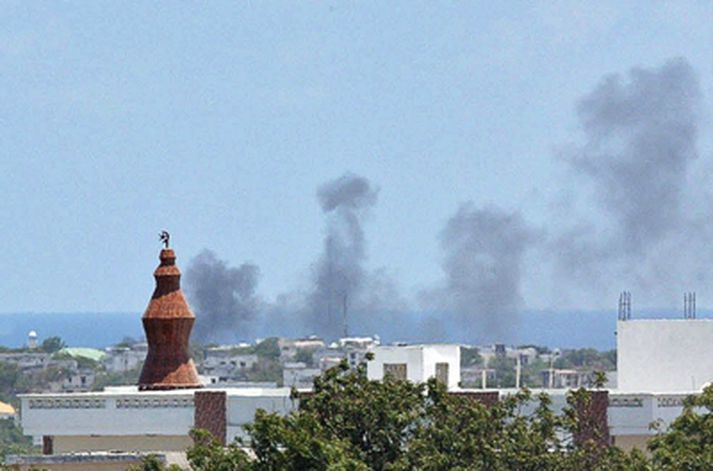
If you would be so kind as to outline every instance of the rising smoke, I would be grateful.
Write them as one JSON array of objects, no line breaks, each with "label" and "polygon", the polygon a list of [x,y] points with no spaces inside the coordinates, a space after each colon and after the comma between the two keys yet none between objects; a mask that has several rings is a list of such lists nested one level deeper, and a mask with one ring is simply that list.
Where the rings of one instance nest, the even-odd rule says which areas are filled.
[{"label": "rising smoke", "polygon": [[445,274],[445,287],[442,293],[446,311],[455,316],[461,336],[466,333],[466,338],[484,340],[505,339],[517,323],[519,310],[522,306],[521,288],[524,256],[527,250],[536,240],[535,233],[518,213],[510,213],[494,208],[477,208],[471,203],[466,203],[450,218],[441,234],[441,243],[445,256],[443,267]]},{"label": "rising smoke", "polygon": [[343,334],[345,324],[361,309],[363,289],[368,276],[364,267],[365,257],[365,238],[362,224],[368,210],[376,203],[378,190],[365,178],[348,173],[336,179],[328,182],[318,189],[317,196],[322,210],[326,216],[326,230],[323,252],[314,267],[314,286],[309,298],[307,321],[318,334],[333,338]]},{"label": "rising smoke", "polygon": [[413,315],[384,270],[370,271],[366,266],[365,219],[377,201],[378,189],[366,178],[348,173],[319,187],[316,195],[326,220],[322,252],[312,266],[309,289],[284,293],[271,304],[260,303],[255,294],[258,267],[247,264],[232,269],[210,252],[204,252],[193,260],[187,272],[190,298],[198,316],[196,333],[201,341],[246,328],[259,316],[263,335],[301,335],[313,333],[332,339],[344,334],[345,318],[352,331],[364,334],[381,333],[386,338],[408,340],[508,341],[516,330],[524,295],[526,257],[535,252],[542,278],[550,274],[544,267],[553,266],[550,286],[576,286],[575,305],[600,301],[596,306],[608,306],[621,288],[642,288],[652,300],[670,280],[701,282],[706,276],[713,254],[710,247],[712,217],[691,215],[688,182],[695,159],[701,91],[692,68],[684,59],[673,60],[656,69],[635,68],[627,76],[609,75],[578,103],[577,113],[583,134],[582,144],[571,146],[562,156],[576,183],[568,182],[562,186],[578,196],[584,183],[591,191],[591,199],[585,205],[586,210],[561,210],[559,217],[565,220],[561,230],[551,228],[545,237],[518,213],[463,203],[440,233],[444,277],[439,287],[421,292],[421,303],[432,315]]},{"label": "rising smoke", "polygon": [[205,250],[191,260],[186,271],[187,295],[196,316],[194,332],[194,340],[204,343],[211,342],[226,342],[249,338],[248,334],[252,323],[256,319],[260,302],[256,295],[256,291],[259,275],[258,267],[249,263],[245,263],[238,267],[231,267],[209,250]]},{"label": "rising smoke", "polygon": [[556,236],[554,243],[555,253],[559,254],[558,274],[567,278],[574,276],[589,289],[608,291],[607,280],[616,280],[620,287],[625,284],[651,288],[661,284],[662,276],[671,273],[673,248],[678,259],[694,258],[698,247],[689,241],[679,246],[676,242],[691,238],[695,224],[685,210],[686,187],[692,163],[697,157],[696,145],[699,110],[702,96],[697,79],[690,65],[684,59],[674,59],[654,69],[634,68],[626,79],[618,75],[608,76],[590,93],[581,100],[577,109],[580,124],[584,134],[584,143],[568,152],[565,159],[577,177],[591,185],[596,203],[601,211],[599,220],[588,215],[580,219],[576,226]]}]

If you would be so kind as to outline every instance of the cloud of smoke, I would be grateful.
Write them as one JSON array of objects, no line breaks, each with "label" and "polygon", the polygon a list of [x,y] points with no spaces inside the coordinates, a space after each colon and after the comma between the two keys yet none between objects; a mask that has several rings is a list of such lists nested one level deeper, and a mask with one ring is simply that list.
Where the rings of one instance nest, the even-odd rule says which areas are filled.
[{"label": "cloud of smoke", "polygon": [[256,291],[259,275],[259,268],[246,262],[238,267],[231,267],[209,250],[205,250],[191,260],[186,271],[187,296],[197,317],[194,330],[194,340],[204,343],[211,342],[223,342],[244,339],[257,315],[260,304]]},{"label": "cloud of smoke", "polygon": [[[564,153],[564,161],[578,179],[588,183],[596,203],[580,215],[574,208],[561,208],[559,215],[567,220],[560,230],[551,225],[546,238],[519,214],[490,207],[479,208],[470,203],[462,204],[441,232],[444,280],[437,288],[420,292],[421,304],[429,313],[411,314],[393,282],[383,270],[371,271],[366,267],[365,218],[377,202],[378,190],[368,179],[348,173],[319,187],[316,195],[326,220],[323,250],[312,267],[311,285],[306,291],[287,292],[268,305],[261,304],[255,294],[259,270],[249,263],[233,269],[207,250],[193,260],[187,272],[189,295],[197,314],[196,335],[200,340],[214,340],[246,330],[258,316],[263,335],[302,335],[314,333],[330,339],[343,335],[345,309],[351,333],[382,334],[385,339],[487,342],[513,340],[524,301],[525,259],[532,253],[543,267],[554,264],[554,274],[548,284],[558,287],[568,285],[580,288],[572,300],[580,307],[593,300],[597,307],[610,304],[619,289],[638,287],[647,290],[647,296],[676,280],[701,280],[705,278],[713,251],[707,245],[713,217],[694,218],[688,211],[687,181],[697,154],[698,111],[703,98],[694,71],[684,59],[674,59],[657,68],[634,68],[627,76],[609,75],[578,103],[577,111],[584,137],[583,142]],[[578,195],[582,186],[564,185]],[[549,274],[545,268],[537,268],[544,278]],[[591,208],[601,210],[596,217]]]},{"label": "cloud of smoke", "polygon": [[[699,108],[703,97],[693,69],[685,60],[678,58],[667,62],[657,69],[633,68],[626,80],[619,75],[608,76],[590,93],[580,101],[577,111],[585,139],[583,144],[567,152],[566,160],[577,175],[590,183],[603,216],[604,229],[597,229],[598,224],[589,217],[575,227],[561,233],[554,238],[554,251],[559,254],[558,273],[568,279],[573,276],[590,289],[594,287],[606,289],[607,280],[653,286],[661,280],[661,272],[651,266],[662,264],[661,257],[671,256],[662,249],[681,237],[688,238],[691,224],[684,208],[687,179],[691,165],[697,156],[696,144]],[[681,250],[693,249],[693,243],[680,248],[676,256],[682,257]]]},{"label": "cloud of smoke", "polygon": [[344,316],[352,316],[360,306],[363,287],[368,276],[364,267],[365,256],[365,240],[362,224],[367,211],[376,203],[378,190],[365,178],[348,173],[336,179],[328,182],[318,188],[317,195],[321,207],[327,218],[327,224],[323,252],[314,268],[314,287],[309,297],[307,322],[318,334],[333,338],[343,334]]},{"label": "cloud of smoke", "polygon": [[516,326],[522,301],[521,288],[524,256],[527,250],[536,240],[536,234],[518,213],[510,213],[494,208],[476,208],[471,202],[460,206],[455,215],[450,218],[441,234],[441,242],[445,255],[443,266],[445,274],[445,285],[441,295],[447,310],[453,314],[461,336],[465,334],[467,338],[488,341],[505,340]]}]

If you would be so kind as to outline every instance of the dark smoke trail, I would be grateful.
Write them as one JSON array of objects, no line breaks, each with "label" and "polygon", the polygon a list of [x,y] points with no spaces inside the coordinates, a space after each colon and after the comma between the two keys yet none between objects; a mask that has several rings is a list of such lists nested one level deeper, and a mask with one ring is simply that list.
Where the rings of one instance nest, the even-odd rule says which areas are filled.
[{"label": "dark smoke trail", "polygon": [[489,341],[504,341],[516,326],[522,299],[521,290],[523,259],[526,251],[535,240],[534,233],[518,213],[509,213],[493,208],[477,209],[470,202],[462,205],[448,222],[441,235],[441,241],[445,256],[443,267],[447,278],[444,293],[447,309],[454,313],[462,334],[470,335],[470,340]]},{"label": "dark smoke trail", "polygon": [[193,337],[198,342],[209,342],[232,341],[246,338],[246,331],[256,317],[259,305],[259,301],[255,293],[259,275],[259,267],[246,263],[237,268],[229,267],[225,261],[218,259],[214,253],[208,250],[204,250],[190,262],[186,272],[187,294],[197,317]]},{"label": "dark smoke trail", "polygon": [[327,216],[327,225],[324,243],[324,251],[314,269],[315,286],[309,300],[309,312],[308,320],[310,327],[315,329],[315,333],[331,338],[337,337],[343,333],[344,311],[348,314],[356,309],[361,297],[366,275],[363,265],[365,260],[365,246],[362,221],[366,211],[376,203],[378,190],[373,187],[367,179],[351,174],[346,174],[341,177],[327,183],[318,189],[317,196],[323,211]]},{"label": "dark smoke trail", "polygon": [[702,95],[693,71],[686,61],[680,59],[667,63],[657,70],[632,69],[629,83],[623,83],[620,76],[609,76],[579,104],[578,114],[587,139],[585,144],[570,161],[574,168],[590,178],[594,184],[602,206],[616,221],[624,247],[631,249],[642,249],[662,238],[680,223],[682,195],[690,162],[697,157],[696,146],[697,127],[696,110]]},{"label": "dark smoke trail", "polygon": [[[654,69],[635,68],[631,70],[627,81],[618,75],[608,76],[580,102],[577,110],[586,141],[568,155],[567,160],[575,172],[590,182],[603,216],[603,227],[588,216],[587,222],[556,237],[554,247],[559,255],[558,268],[560,276],[573,277],[589,287],[603,285],[613,278],[620,284],[634,282],[655,287],[662,279],[659,265],[668,265],[671,260],[670,246],[674,240],[690,238],[691,222],[684,209],[686,184],[691,164],[697,156],[696,146],[698,114],[702,96],[694,71],[684,59],[674,59]],[[691,249],[693,244],[688,243],[678,249],[684,251]],[[679,252],[676,257],[688,257]]]}]

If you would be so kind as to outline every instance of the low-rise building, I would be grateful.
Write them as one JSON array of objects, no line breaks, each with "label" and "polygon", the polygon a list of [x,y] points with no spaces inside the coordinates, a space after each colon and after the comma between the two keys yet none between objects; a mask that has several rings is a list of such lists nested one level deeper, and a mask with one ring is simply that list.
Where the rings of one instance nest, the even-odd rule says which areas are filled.
[{"label": "low-rise building", "polygon": [[367,362],[367,375],[370,380],[380,380],[387,375],[391,375],[398,379],[406,379],[418,383],[426,382],[429,378],[435,378],[442,382],[450,389],[459,389],[460,377],[460,346],[452,344],[429,344],[427,345],[386,346],[378,346],[373,349],[374,359]]},{"label": "low-rise building", "polygon": [[103,363],[107,371],[118,373],[124,373],[138,368],[144,361],[147,352],[145,343],[140,345],[128,347],[120,347],[116,346],[107,348]]},{"label": "low-rise building", "polygon": [[591,385],[592,375],[590,371],[581,371],[573,369],[545,369],[540,372],[542,383],[542,387],[552,389],[588,387]]}]

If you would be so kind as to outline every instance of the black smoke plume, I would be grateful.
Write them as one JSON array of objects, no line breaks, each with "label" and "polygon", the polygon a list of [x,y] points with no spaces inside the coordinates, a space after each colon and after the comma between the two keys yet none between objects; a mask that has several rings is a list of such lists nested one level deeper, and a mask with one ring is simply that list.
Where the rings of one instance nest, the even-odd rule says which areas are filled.
[{"label": "black smoke plume", "polygon": [[354,317],[361,307],[363,290],[368,275],[364,267],[365,257],[365,238],[362,224],[367,211],[376,203],[378,190],[365,178],[348,173],[336,179],[328,182],[318,188],[317,197],[322,209],[326,216],[326,231],[323,252],[314,267],[314,287],[309,297],[307,323],[318,334],[330,338],[338,337],[344,333],[345,321],[354,323]]},{"label": "black smoke plume", "polygon": [[259,276],[259,268],[246,262],[238,267],[229,267],[225,261],[219,259],[212,251],[205,250],[191,260],[186,271],[187,296],[196,315],[193,339],[200,343],[215,342],[226,342],[249,338],[248,334],[257,315],[260,304],[256,292]]},{"label": "black smoke plume", "polygon": [[685,59],[674,59],[657,68],[633,68],[626,79],[618,74],[605,77],[595,89],[580,101],[577,111],[585,142],[566,152],[564,157],[579,180],[589,184],[600,212],[599,219],[590,215],[580,217],[577,225],[555,237],[554,250],[559,255],[558,274],[568,279],[573,277],[589,290],[598,289],[598,295],[614,296],[607,280],[616,281],[619,287],[636,285],[650,289],[662,284],[674,263],[674,255],[679,261],[700,256],[699,247],[689,239],[696,238],[694,227],[699,225],[686,214],[686,189],[692,164],[697,157],[698,112],[703,97],[694,71]]},{"label": "black smoke plume", "polygon": [[522,305],[522,286],[524,255],[536,238],[535,233],[517,212],[512,213],[493,208],[476,208],[471,202],[460,206],[455,215],[450,218],[441,234],[441,244],[445,254],[443,269],[445,273],[445,285],[441,294],[447,312],[451,313],[457,325],[459,338],[486,341],[502,341],[508,339],[510,332],[517,327],[518,312]]}]

